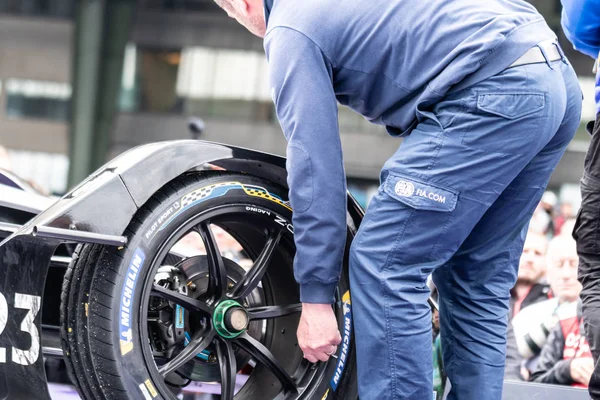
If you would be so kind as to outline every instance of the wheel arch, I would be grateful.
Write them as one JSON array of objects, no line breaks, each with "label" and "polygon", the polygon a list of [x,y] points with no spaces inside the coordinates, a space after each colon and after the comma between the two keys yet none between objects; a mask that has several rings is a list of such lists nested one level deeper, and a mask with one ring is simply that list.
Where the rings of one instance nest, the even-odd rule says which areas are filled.
[{"label": "wheel arch", "polygon": [[[22,229],[21,233],[28,233],[36,226],[41,226],[108,235],[122,235],[129,222],[138,209],[162,187],[183,174],[194,170],[198,171],[206,169],[206,164],[210,164],[228,171],[252,175],[273,182],[287,190],[286,159],[276,155],[228,145],[195,140],[178,140],[153,143],[136,147],[122,154],[99,169],[84,181],[55,203],[32,220]],[[359,204],[348,193],[348,210],[353,224],[357,229],[364,214]]]}]

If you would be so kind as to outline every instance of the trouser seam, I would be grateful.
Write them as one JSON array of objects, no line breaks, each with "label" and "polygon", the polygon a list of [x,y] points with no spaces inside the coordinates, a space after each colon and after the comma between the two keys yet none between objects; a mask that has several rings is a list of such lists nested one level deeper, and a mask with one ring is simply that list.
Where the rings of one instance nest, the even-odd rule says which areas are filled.
[{"label": "trouser seam", "polygon": [[[460,104],[462,113],[467,114],[471,111],[469,107],[468,101],[467,99],[473,95],[471,93],[471,95],[463,97]],[[460,133],[460,143],[461,145],[465,145],[465,140],[467,133],[467,129],[463,129]],[[477,111],[473,111],[474,114]]]},{"label": "trouser seam", "polygon": [[[415,213],[415,209],[410,208],[410,213],[406,218],[404,223],[397,235],[393,246],[391,250],[388,254],[385,262],[381,270],[384,274],[388,267],[391,262],[391,258],[395,255],[398,249],[400,243],[406,231],[406,227],[410,222],[412,218]],[[382,276],[382,280],[384,279]]]},{"label": "trouser seam", "polygon": [[406,227],[410,222],[416,210],[411,209],[411,211],[405,220],[405,222],[400,231],[397,235],[393,246],[391,250],[388,254],[385,262],[381,270],[382,280],[380,284],[383,289],[384,305],[384,311],[386,323],[386,338],[389,351],[390,372],[391,382],[391,390],[395,397],[396,393],[396,371],[394,359],[395,351],[393,341],[393,331],[391,328],[391,324],[389,312],[389,296],[387,288],[383,281],[385,272],[390,263],[393,256],[397,251],[399,244],[404,236],[406,229]]},{"label": "trouser seam", "polygon": [[392,332],[390,320],[389,310],[388,293],[384,286],[383,294],[384,298],[384,310],[386,322],[386,336],[389,353],[388,351],[389,357],[390,366],[391,388],[394,399],[396,396],[396,389],[395,366],[394,357],[395,351],[393,342],[392,337]]},{"label": "trouser seam", "polygon": [[[456,214],[454,214],[448,217],[446,222],[442,227],[439,237],[444,237],[448,230],[450,226],[454,221],[456,216]],[[436,252],[439,248],[442,241],[441,240],[437,240],[437,241],[432,247],[432,249],[429,255],[429,259],[434,259],[434,256]],[[442,266],[443,266],[444,262],[442,264],[435,268],[434,270]],[[445,260],[447,261],[449,258]]]},{"label": "trouser seam", "polygon": [[[446,347],[450,347],[450,356],[449,354],[450,362],[450,368],[445,369],[448,371],[451,370],[454,376],[456,369],[456,358],[455,351],[453,347],[453,343],[454,343],[456,339],[454,333],[455,328],[454,327],[454,314],[452,310],[454,305],[454,302],[451,295],[448,299],[449,310],[444,312],[447,312],[450,329],[448,341],[451,345]],[[453,292],[455,288],[451,288]],[[456,384],[456,382],[453,383]]]},{"label": "trouser seam", "polygon": [[[434,149],[434,153],[432,157],[431,163],[428,165],[427,169],[430,170],[435,166],[438,160],[441,149],[443,147],[445,140],[446,136],[446,132],[443,128],[436,136],[436,146]],[[439,143],[437,143],[438,141],[439,140]]]}]

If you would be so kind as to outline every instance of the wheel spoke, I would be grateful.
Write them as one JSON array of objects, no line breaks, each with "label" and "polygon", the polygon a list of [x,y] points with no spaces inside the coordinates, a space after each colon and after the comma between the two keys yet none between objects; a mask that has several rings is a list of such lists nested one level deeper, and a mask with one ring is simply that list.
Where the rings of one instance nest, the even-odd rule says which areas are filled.
[{"label": "wheel spoke", "polygon": [[151,296],[159,297],[173,302],[179,305],[189,311],[202,313],[212,315],[212,309],[206,304],[198,300],[191,298],[180,293],[163,287],[154,283],[151,292]]},{"label": "wheel spoke", "polygon": [[235,391],[237,368],[235,354],[230,342],[227,340],[222,339],[216,341],[216,348],[218,359],[220,364],[221,378],[221,400],[233,400]]},{"label": "wheel spoke", "polygon": [[297,387],[294,381],[269,350],[262,343],[255,339],[246,332],[238,337],[235,342],[237,345],[253,357],[258,362],[262,364],[270,370],[277,378],[281,383],[285,390],[295,392],[297,392]]},{"label": "wheel spoke", "polygon": [[208,289],[207,292],[214,302],[221,300],[224,297],[227,286],[227,274],[224,265],[223,259],[221,255],[216,241],[209,227],[206,222],[202,222],[198,227],[198,231],[204,243],[207,252],[209,273]]},{"label": "wheel spoke", "polygon": [[302,311],[302,303],[297,303],[299,304],[294,304],[282,306],[270,306],[258,307],[247,309],[248,315],[250,321],[254,320],[269,319],[276,318],[300,312]]},{"label": "wheel spoke", "polygon": [[279,243],[283,232],[279,230],[271,232],[262,251],[256,259],[252,267],[231,291],[231,297],[235,299],[242,299],[246,297],[256,288],[263,277],[269,265],[275,249]]},{"label": "wheel spoke", "polygon": [[185,364],[192,359],[199,353],[206,349],[210,344],[214,338],[216,333],[214,329],[211,329],[207,331],[201,331],[197,332],[186,347],[174,358],[164,365],[159,368],[159,373],[164,377],[180,368]]}]

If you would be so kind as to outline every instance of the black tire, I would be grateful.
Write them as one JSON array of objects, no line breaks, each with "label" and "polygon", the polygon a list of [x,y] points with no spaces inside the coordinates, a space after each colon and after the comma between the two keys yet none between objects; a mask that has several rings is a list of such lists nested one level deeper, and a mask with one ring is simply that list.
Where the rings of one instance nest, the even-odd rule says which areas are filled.
[{"label": "black tire", "polygon": [[99,398],[104,400],[96,374],[89,373],[93,368],[90,354],[86,351],[89,347],[88,332],[88,320],[87,316],[89,301],[89,289],[93,275],[89,271],[87,267],[92,264],[100,257],[103,247],[98,245],[79,245],[73,254],[71,263],[65,274],[62,288],[60,321],[61,325],[61,343],[65,357],[66,369],[71,380],[75,385],[81,397],[85,399]]},{"label": "black tire", "polygon": [[[268,182],[249,176],[226,173],[204,172],[182,176],[159,190],[135,215],[125,233],[128,238],[127,246],[119,249],[96,245],[84,245],[78,248],[65,278],[61,300],[61,326],[62,343],[70,376],[84,399],[116,399],[173,398],[169,387],[159,373],[149,345],[147,314],[150,291],[154,282],[159,254],[168,241],[184,230],[192,219],[226,210],[247,210],[249,219],[281,225],[286,228],[270,265],[285,263],[289,268],[274,269],[271,265],[267,271],[260,290],[265,292],[264,299],[299,299],[291,268],[293,253],[293,232],[290,209],[283,200],[286,196],[285,190]],[[312,369],[303,360],[295,338],[298,314],[260,322],[270,351],[285,367],[304,380],[301,395],[284,397],[288,399],[357,399],[356,371],[349,299],[348,258],[349,240],[335,307],[344,341],[338,352],[339,360],[333,359]],[[266,368],[258,364],[245,386],[236,395],[235,399],[262,400],[273,398],[278,390],[278,382]],[[261,238],[249,226],[245,235],[234,236],[238,224],[230,221],[222,225],[235,237],[253,259],[257,257]],[[216,196],[217,189],[211,189],[211,196],[185,205],[184,200],[202,193],[205,189],[225,186],[227,190]],[[292,285],[286,290],[279,290],[277,284],[283,282]],[[127,283],[133,290],[128,302],[125,293]],[[355,234],[354,226],[349,226],[349,239]],[[227,185],[237,183],[230,190]],[[267,385],[269,379],[276,382]]]}]

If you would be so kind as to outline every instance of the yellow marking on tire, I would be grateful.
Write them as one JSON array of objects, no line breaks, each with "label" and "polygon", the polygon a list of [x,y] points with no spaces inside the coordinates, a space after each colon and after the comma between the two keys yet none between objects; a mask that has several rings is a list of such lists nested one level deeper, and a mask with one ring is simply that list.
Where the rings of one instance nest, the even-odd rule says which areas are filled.
[{"label": "yellow marking on tire", "polygon": [[255,188],[249,187],[246,185],[236,181],[232,181],[228,182],[223,182],[202,187],[191,192],[183,196],[180,201],[181,206],[184,207],[193,202],[209,196],[215,188],[226,186],[240,186],[246,194],[252,197],[259,197],[273,202],[286,208],[291,211],[293,211],[289,204],[272,195],[265,189],[261,187]]},{"label": "yellow marking on tire", "polygon": [[245,193],[250,196],[254,197],[258,197],[266,199],[276,203],[292,211],[292,208],[281,200],[273,196],[264,189],[263,190],[251,189],[248,188],[244,185],[240,183]]},{"label": "yellow marking on tire", "polygon": [[144,385],[143,383],[139,385],[140,391],[141,391],[143,395],[146,400],[152,400],[152,398],[148,390]]},{"label": "yellow marking on tire", "polygon": [[144,383],[146,386],[149,392],[152,396],[154,399],[158,394],[151,381],[149,380],[151,379],[147,379]]},{"label": "yellow marking on tire", "polygon": [[343,295],[342,300],[344,302],[348,301],[349,305],[350,303],[350,292],[348,291]]},{"label": "yellow marking on tire", "polygon": [[132,351],[133,349],[133,344],[134,343],[121,340],[120,341],[120,345],[121,355],[125,355]]}]

